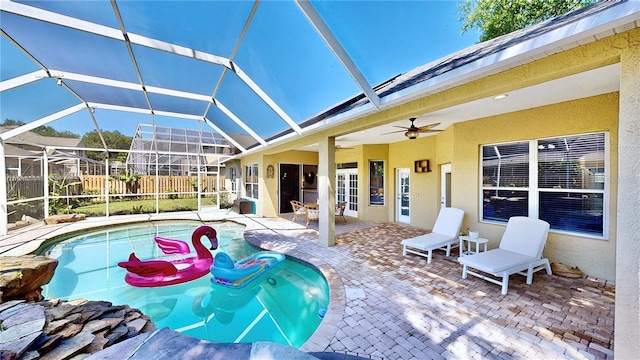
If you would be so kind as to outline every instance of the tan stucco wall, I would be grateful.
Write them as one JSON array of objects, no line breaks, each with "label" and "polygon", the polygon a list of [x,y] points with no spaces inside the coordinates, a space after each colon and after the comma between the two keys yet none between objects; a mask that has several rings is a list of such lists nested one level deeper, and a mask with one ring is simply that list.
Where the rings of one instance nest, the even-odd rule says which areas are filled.
[{"label": "tan stucco wall", "polygon": [[[416,139],[390,144],[389,149],[390,176],[390,192],[389,216],[388,221],[396,221],[396,200],[395,192],[397,187],[396,174],[396,168],[408,168],[410,172],[409,178],[410,190],[410,223],[415,226],[430,229],[433,225],[440,207],[439,174],[439,168],[440,162],[436,155],[436,136],[422,137]],[[431,172],[415,173],[414,168],[415,160],[429,160]],[[448,129],[447,134],[453,131]]]},{"label": "tan stucco wall", "polygon": [[[394,193],[392,177],[393,172],[390,168],[389,155],[389,144],[378,144],[376,145],[364,145],[363,148],[362,158],[359,162],[359,170],[358,177],[360,185],[359,192],[361,196],[362,200],[359,210],[358,218],[370,221],[389,221],[389,210],[393,203],[392,198]],[[370,185],[369,170],[369,160],[383,160],[385,165],[384,186],[385,201],[384,205],[369,205],[369,189]]]},{"label": "tan stucco wall", "polygon": [[618,197],[618,231],[616,267],[615,336],[615,356],[619,359],[628,359],[637,358],[640,353],[640,298],[640,223],[638,219],[638,209],[640,209],[640,197],[637,192],[640,186],[640,109],[640,37],[638,37],[633,45],[622,54],[621,61],[620,105],[619,124],[619,152],[621,156],[619,166],[619,179],[620,193]]},{"label": "tan stucco wall", "polygon": [[[309,164],[318,165],[318,153],[313,151],[300,151],[292,150],[277,154],[267,155],[255,154],[242,158],[243,177],[244,175],[244,165],[259,164],[260,184],[260,197],[256,211],[258,215],[266,217],[274,217],[278,216],[278,196],[279,164],[283,163],[288,164]],[[267,168],[270,164],[274,167],[274,174],[273,178],[267,178]]]},{"label": "tan stucco wall", "polygon": [[[505,226],[479,222],[479,208],[480,198],[480,145],[602,131],[609,131],[610,153],[607,165],[610,172],[610,179],[617,179],[618,93],[613,93],[569,102],[456,124],[455,129],[454,157],[452,164],[452,206],[462,208],[465,212],[464,228],[469,227],[480,231],[481,235],[490,239],[489,248],[497,247]],[[579,267],[587,274],[603,279],[615,280],[615,236],[617,185],[615,181],[610,181],[610,190],[607,209],[609,216],[609,235],[607,240],[561,234],[551,231],[544,253],[551,261]]]}]

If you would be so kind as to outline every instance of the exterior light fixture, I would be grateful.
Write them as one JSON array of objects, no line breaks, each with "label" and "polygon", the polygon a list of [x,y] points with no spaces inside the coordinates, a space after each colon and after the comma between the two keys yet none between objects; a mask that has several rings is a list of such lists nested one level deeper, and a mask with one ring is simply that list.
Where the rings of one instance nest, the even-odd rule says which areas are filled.
[{"label": "exterior light fixture", "polygon": [[62,85],[62,81],[61,78],[58,78],[57,81],[57,85],[60,86]]},{"label": "exterior light fixture", "polygon": [[506,94],[501,94],[497,95],[492,99],[497,100],[501,100],[506,98],[509,96]]}]

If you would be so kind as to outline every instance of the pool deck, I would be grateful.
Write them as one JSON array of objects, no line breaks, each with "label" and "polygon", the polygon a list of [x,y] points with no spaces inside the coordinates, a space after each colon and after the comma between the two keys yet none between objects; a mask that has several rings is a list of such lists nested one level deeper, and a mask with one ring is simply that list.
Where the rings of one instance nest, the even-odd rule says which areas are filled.
[{"label": "pool deck", "polygon": [[245,238],[250,242],[266,249],[279,251],[311,263],[320,269],[328,280],[331,293],[330,307],[319,328],[300,350],[307,352],[332,352],[375,359],[613,359],[614,302],[615,287],[612,283],[588,277],[576,279],[536,272],[532,285],[526,285],[523,275],[511,275],[508,295],[501,295],[500,287],[477,278],[461,279],[461,267],[457,261],[457,249],[449,258],[439,251],[434,252],[432,264],[427,264],[425,258],[414,255],[402,256],[401,240],[426,233],[424,229],[400,224],[364,222],[349,217],[347,225],[336,219],[336,246],[326,247],[318,244],[317,223],[312,223],[310,229],[305,228],[302,220],[293,222],[285,218],[264,218],[225,211],[191,212],[88,219],[74,223],[51,225],[36,224],[12,231],[9,235],[0,238],[0,255],[16,255],[33,252],[44,240],[69,231],[78,231],[124,222],[154,221],[182,219],[204,221],[233,220],[246,225]]}]

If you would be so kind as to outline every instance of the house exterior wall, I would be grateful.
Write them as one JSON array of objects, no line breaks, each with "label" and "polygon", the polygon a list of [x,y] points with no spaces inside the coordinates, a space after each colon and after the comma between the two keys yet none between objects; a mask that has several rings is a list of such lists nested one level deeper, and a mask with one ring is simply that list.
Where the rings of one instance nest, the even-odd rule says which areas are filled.
[{"label": "house exterior wall", "polygon": [[[388,221],[395,221],[397,196],[395,196],[397,184],[396,179],[396,168],[409,168],[410,172],[409,178],[410,190],[410,223],[415,226],[428,229],[433,226],[440,207],[440,167],[443,162],[437,155],[437,137],[448,137],[443,133],[453,133],[452,128],[436,136],[420,137],[416,139],[389,144],[390,174],[390,189],[389,198],[392,202],[389,207]],[[414,161],[428,159],[432,172],[414,173]],[[441,152],[446,153],[451,149],[444,144]]]},{"label": "house exterior wall", "polygon": [[[264,175],[264,179],[267,190],[265,202],[263,202],[264,210],[264,216],[271,217],[278,216],[279,204],[278,192],[279,190],[279,164],[283,163],[290,164],[307,164],[318,165],[318,153],[311,151],[293,151],[289,151],[276,155],[266,155],[264,158],[264,169],[260,169],[260,173]],[[274,174],[273,178],[267,178],[266,173],[266,167],[271,164],[274,168]]]},{"label": "house exterior wall", "polygon": [[[425,158],[431,160],[432,173],[422,174],[411,173],[412,193],[411,224],[425,228],[434,223],[440,204],[440,165],[450,163],[452,167],[452,205],[463,209],[466,213],[464,227],[475,227],[492,240],[491,246],[496,246],[505,226],[478,222],[479,184],[479,148],[481,144],[540,138],[600,131],[608,131],[610,144],[609,162],[610,190],[607,204],[609,229],[607,241],[551,232],[545,253],[550,260],[573,266],[578,265],[586,274],[608,280],[615,280],[615,251],[617,211],[617,153],[618,93],[614,93],[497,116],[458,123],[438,135],[388,145],[386,158],[378,146],[364,145],[361,150],[341,151],[336,154],[336,162],[358,161],[361,198],[358,217],[365,220],[392,221],[395,217],[395,169],[399,167],[412,167],[412,161]],[[620,62],[622,52],[640,38],[640,30],[634,30],[608,37],[507,70],[458,85],[450,89],[430,94],[401,105],[379,111],[323,132],[337,136],[398,120],[510,91]],[[386,160],[385,193],[388,199],[384,206],[368,207],[368,159]],[[317,133],[265,150],[274,156],[271,161],[277,161],[278,154],[318,142]],[[256,153],[245,158],[257,158]]]},{"label": "house exterior wall", "polygon": [[607,207],[609,227],[608,236],[606,240],[550,232],[544,254],[552,262],[558,262],[571,266],[579,266],[585,273],[598,278],[610,280],[615,280],[615,254],[617,193],[618,163],[617,139],[618,135],[618,92],[553,105],[455,124],[454,145],[452,168],[452,206],[462,208],[465,212],[464,228],[469,227],[480,231],[481,235],[490,239],[489,248],[496,248],[506,226],[480,222],[480,180],[481,176],[480,159],[480,145],[487,144],[605,131],[609,133],[609,156],[607,164],[610,176],[608,180],[610,188]]}]

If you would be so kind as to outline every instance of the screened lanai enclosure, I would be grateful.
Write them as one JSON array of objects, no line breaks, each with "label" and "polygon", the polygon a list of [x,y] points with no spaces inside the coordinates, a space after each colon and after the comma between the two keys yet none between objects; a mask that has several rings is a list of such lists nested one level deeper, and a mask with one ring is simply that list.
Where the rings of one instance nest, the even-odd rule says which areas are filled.
[{"label": "screened lanai enclosure", "polygon": [[[457,18],[457,4],[445,2],[403,2],[401,7],[378,2],[270,1],[4,1],[0,2],[1,43],[2,53],[0,95],[2,120],[16,120],[21,125],[0,134],[0,166],[7,168],[10,141],[44,126],[81,135],[97,130],[100,146],[87,147],[84,143],[68,147],[44,146],[27,154],[41,164],[54,165],[48,154],[62,151],[79,154],[102,152],[98,166],[51,176],[53,167],[43,166],[38,179],[19,178],[24,185],[8,185],[5,173],[0,177],[0,211],[0,234],[6,233],[7,217],[20,218],[20,213],[41,216],[84,209],[91,204],[101,208],[96,214],[161,211],[161,199],[191,197],[199,207],[211,197],[215,207],[227,201],[219,192],[230,191],[229,196],[239,196],[232,189],[246,189],[235,182],[243,177],[237,157],[373,112],[385,106],[378,87],[410,69],[475,43],[476,33],[460,36],[458,29],[439,20]],[[105,131],[118,131],[133,138],[130,148],[110,146]],[[425,44],[435,32],[452,40],[435,46],[415,46],[416,39]],[[118,210],[116,202],[145,199],[151,202]],[[380,26],[378,19],[394,18],[392,30]],[[358,102],[357,108],[335,106]],[[183,136],[169,129],[183,129]],[[194,204],[176,206],[194,208]],[[17,192],[8,189],[31,189]]]},{"label": "screened lanai enclosure", "polygon": [[133,137],[130,149],[126,159],[126,168],[137,174],[152,175],[193,176],[204,170],[204,174],[217,174],[219,165],[233,156],[234,150],[222,136],[212,131],[202,131],[191,129],[184,129],[160,126],[154,126],[150,124],[139,124]]}]

